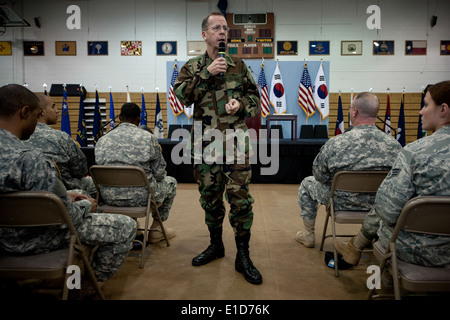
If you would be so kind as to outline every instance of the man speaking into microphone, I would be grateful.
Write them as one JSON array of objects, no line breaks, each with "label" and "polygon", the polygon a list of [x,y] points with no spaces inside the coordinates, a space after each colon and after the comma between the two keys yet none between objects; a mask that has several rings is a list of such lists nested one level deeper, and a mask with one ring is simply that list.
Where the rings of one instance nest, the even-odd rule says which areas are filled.
[{"label": "man speaking into microphone", "polygon": [[[249,161],[249,147],[248,130],[244,118],[256,115],[260,102],[258,89],[245,63],[239,58],[230,56],[225,52],[229,29],[225,17],[219,12],[213,12],[202,20],[202,36],[205,41],[207,48],[205,53],[189,60],[182,68],[174,84],[174,93],[185,106],[194,103],[194,132],[201,127],[202,132],[201,141],[196,141],[199,135],[194,134],[193,147],[201,144],[200,162],[197,153],[193,151],[194,163],[194,174],[200,194],[200,203],[205,213],[205,220],[210,236],[210,245],[192,260],[193,266],[201,266],[225,255],[225,250],[222,240],[222,225],[226,213],[223,198],[224,191],[230,206],[229,220],[234,232],[237,251],[235,262],[235,270],[242,273],[247,281],[253,284],[262,284],[262,276],[252,263],[249,254],[249,243],[253,216],[252,205],[254,200],[249,193],[249,186],[251,175],[251,167]],[[215,155],[214,161],[204,161],[203,156],[205,149],[210,150],[209,144],[216,146],[222,142],[224,153],[219,156]],[[226,146],[228,138],[233,140],[231,153]],[[243,150],[239,150],[238,141],[247,141]],[[206,138],[208,131],[216,133],[213,138]]]}]

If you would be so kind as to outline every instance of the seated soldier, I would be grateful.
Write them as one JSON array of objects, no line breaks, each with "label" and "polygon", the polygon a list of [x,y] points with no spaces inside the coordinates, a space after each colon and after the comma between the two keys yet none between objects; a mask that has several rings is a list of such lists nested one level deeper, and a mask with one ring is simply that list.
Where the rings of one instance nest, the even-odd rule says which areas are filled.
[{"label": "seated soldier", "polygon": [[[161,148],[156,137],[151,133],[138,127],[140,120],[140,109],[135,103],[125,103],[122,107],[119,117],[120,123],[116,128],[100,138],[97,143],[95,149],[95,155],[96,163],[100,165],[129,165],[142,167],[146,173],[156,201],[162,204],[159,210],[162,221],[166,221],[168,217],[176,193],[177,181],[172,177],[166,175],[166,163],[162,155]],[[141,188],[138,190],[130,190],[126,188],[110,187],[101,187],[103,199],[108,205],[125,206],[147,206],[148,194],[147,189]],[[149,243],[155,243],[164,240],[164,236],[160,225],[155,216],[149,232]],[[175,234],[173,229],[166,227],[166,234],[168,238],[172,238]]]},{"label": "seated soldier", "polygon": [[28,141],[33,146],[41,150],[44,154],[54,161],[58,169],[65,187],[69,190],[75,190],[95,198],[96,194],[96,189],[94,184],[92,178],[87,176],[88,170],[86,157],[76,143],[66,132],[54,129],[50,126],[57,123],[59,112],[51,97],[41,94],[37,94],[42,111],[39,115],[37,125],[35,131]]},{"label": "seated soldier", "polygon": [[[59,179],[53,162],[43,155],[41,151],[24,143],[34,132],[41,110],[38,97],[22,85],[11,84],[0,87],[0,193],[19,191],[49,191],[58,195],[63,202],[80,239],[83,244],[98,247],[93,256],[92,267],[98,281],[103,282],[107,280],[117,272],[123,265],[130,249],[136,233],[136,221],[124,215],[106,214],[95,213],[97,205],[96,200],[80,194],[68,194],[63,184]],[[5,252],[17,254],[34,254],[51,251],[67,247],[69,243],[69,233],[67,228],[31,228],[17,228],[13,231],[9,228],[0,228],[0,253]]]}]

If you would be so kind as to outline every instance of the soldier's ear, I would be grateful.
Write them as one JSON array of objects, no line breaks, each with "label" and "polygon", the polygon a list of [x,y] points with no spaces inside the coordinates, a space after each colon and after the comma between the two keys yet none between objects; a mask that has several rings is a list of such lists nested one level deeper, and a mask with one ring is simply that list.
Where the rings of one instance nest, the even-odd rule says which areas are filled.
[{"label": "soldier's ear", "polygon": [[21,108],[19,113],[21,118],[23,119],[27,119],[30,115],[32,112],[31,108],[28,106],[22,106],[22,108]]},{"label": "soldier's ear", "polygon": [[441,108],[440,113],[440,115],[444,118],[448,118],[450,114],[450,109],[448,104],[447,103],[443,103],[440,108]]}]

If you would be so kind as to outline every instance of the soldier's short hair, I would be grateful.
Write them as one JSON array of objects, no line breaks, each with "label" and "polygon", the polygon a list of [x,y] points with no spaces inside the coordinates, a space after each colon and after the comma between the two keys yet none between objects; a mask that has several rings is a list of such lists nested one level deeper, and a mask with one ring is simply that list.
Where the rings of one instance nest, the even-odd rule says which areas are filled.
[{"label": "soldier's short hair", "polygon": [[8,84],[0,88],[0,116],[5,117],[9,117],[13,115],[24,106],[28,106],[33,110],[39,106],[39,100],[37,96],[31,91],[22,85],[14,84]]},{"label": "soldier's short hair", "polygon": [[445,103],[450,106],[450,80],[446,80],[448,81],[443,81],[429,87],[428,90],[434,102],[438,105]]},{"label": "soldier's short hair", "polygon": [[356,105],[359,112],[361,114],[367,117],[376,118],[377,115],[379,110],[379,100],[377,96],[376,95],[369,92],[360,92],[362,93],[358,94],[354,101],[355,105]]},{"label": "soldier's short hair", "polygon": [[225,16],[220,12],[211,12],[203,19],[202,24],[202,31],[206,31],[208,29],[209,25],[209,17],[214,16]]},{"label": "soldier's short hair", "polygon": [[141,113],[139,106],[137,104],[130,102],[123,104],[122,108],[121,106],[121,111],[119,116],[121,121],[126,122],[134,122],[136,119],[140,117],[140,113]]}]

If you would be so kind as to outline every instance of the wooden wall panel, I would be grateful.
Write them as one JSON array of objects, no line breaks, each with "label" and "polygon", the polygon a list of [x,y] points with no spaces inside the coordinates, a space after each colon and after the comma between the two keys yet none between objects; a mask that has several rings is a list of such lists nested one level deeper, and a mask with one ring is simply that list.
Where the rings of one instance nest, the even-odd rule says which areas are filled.
[{"label": "wooden wall panel", "polygon": [[[405,128],[406,134],[405,139],[407,144],[417,139],[417,133],[420,107],[421,105],[421,93],[405,93],[404,111],[405,117]],[[337,116],[338,103],[339,93],[330,93],[330,97],[329,101],[330,105],[329,126],[329,137],[333,137],[335,132]],[[402,93],[390,93],[391,125],[391,127],[397,129],[398,123],[401,100]],[[348,107],[350,104],[351,93],[341,93],[341,98],[344,117],[345,129],[348,129]],[[378,97],[380,101],[380,108],[378,116],[384,121],[387,104],[387,93],[375,93]],[[381,128],[383,128],[383,123],[379,120],[375,123]],[[358,93],[354,93],[355,98]],[[432,132],[427,132],[428,136]]]}]

